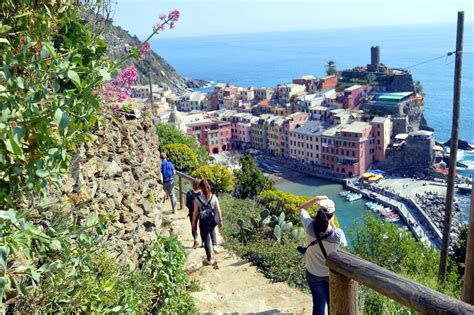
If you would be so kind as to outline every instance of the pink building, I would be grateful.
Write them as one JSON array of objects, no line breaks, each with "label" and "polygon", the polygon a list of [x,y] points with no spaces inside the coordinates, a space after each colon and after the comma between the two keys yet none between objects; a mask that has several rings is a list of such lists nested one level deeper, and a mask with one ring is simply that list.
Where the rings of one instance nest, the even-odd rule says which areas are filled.
[{"label": "pink building", "polygon": [[343,93],[338,99],[338,101],[342,102],[343,106],[343,108],[347,109],[351,109],[359,105],[367,94],[369,93],[371,89],[369,86],[354,85],[350,87],[345,89]]},{"label": "pink building", "polygon": [[392,127],[392,123],[390,119],[383,117],[375,117],[370,123],[357,121],[350,124],[333,127],[323,132],[321,136],[321,165],[329,168],[337,173],[348,176],[360,175],[364,173],[372,163],[383,161],[385,159],[386,149],[390,142]]},{"label": "pink building", "polygon": [[364,173],[370,164],[375,161],[375,155],[372,151],[371,138],[372,127],[369,123],[356,121],[348,125],[334,127],[327,130],[321,135],[321,165],[331,169],[337,173],[348,176],[360,175]]},{"label": "pink building", "polygon": [[284,122],[282,126],[282,140],[283,144],[282,149],[282,156],[287,158],[291,156],[290,149],[290,134],[294,129],[299,127],[309,120],[309,114],[305,112],[296,112],[286,117]]},{"label": "pink building", "polygon": [[258,117],[252,115],[247,113],[238,113],[229,117],[225,117],[224,120],[231,123],[231,140],[233,148],[243,149],[250,148],[252,143],[251,132],[251,125],[252,121],[258,120]]},{"label": "pink building", "polygon": [[319,121],[307,121],[301,126],[290,132],[289,137],[289,148],[290,158],[305,164],[314,165],[320,165],[321,151],[321,133],[328,127],[328,123],[323,123]]},{"label": "pink building", "polygon": [[375,161],[382,161],[385,159],[387,147],[390,144],[393,127],[392,121],[388,118],[384,117],[374,117],[370,123],[373,127],[372,133],[373,137],[373,142],[372,146],[375,151]]},{"label": "pink building", "polygon": [[227,151],[232,149],[231,139],[231,123],[222,121],[206,120],[187,124],[188,129],[187,133],[193,136],[197,139],[201,146],[205,146],[210,154],[217,154],[223,151]]}]

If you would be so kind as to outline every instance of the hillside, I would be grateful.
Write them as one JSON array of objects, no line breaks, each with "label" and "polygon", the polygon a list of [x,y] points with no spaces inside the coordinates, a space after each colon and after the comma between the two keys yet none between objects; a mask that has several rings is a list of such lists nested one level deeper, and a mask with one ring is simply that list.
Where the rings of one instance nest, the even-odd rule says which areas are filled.
[{"label": "hillside", "polygon": [[[201,87],[207,84],[207,82],[202,80],[186,78],[182,76],[169,64],[164,59],[154,52],[150,51],[143,61],[135,61],[133,62],[140,74],[140,84],[148,84],[148,73],[151,69],[151,75],[153,83],[165,87],[169,87],[177,93],[182,92],[189,88],[196,88]],[[120,27],[109,24],[108,28],[104,35],[109,47],[109,53],[110,57],[117,59],[126,54],[129,47],[138,47],[141,42],[135,35],[131,35],[128,31]]]}]

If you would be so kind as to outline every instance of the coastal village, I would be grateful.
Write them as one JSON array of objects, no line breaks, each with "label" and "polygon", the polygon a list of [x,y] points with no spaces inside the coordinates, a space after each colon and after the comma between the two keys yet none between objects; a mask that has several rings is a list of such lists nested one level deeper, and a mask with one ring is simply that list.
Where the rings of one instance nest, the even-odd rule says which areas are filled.
[{"label": "coastal village", "polygon": [[[313,75],[306,75],[293,79],[291,83],[271,88],[238,87],[228,83],[216,83],[210,92],[189,91],[177,96],[170,89],[151,85],[153,93],[152,106],[155,116],[155,122],[165,122],[194,137],[219,163],[223,162],[230,168],[235,167],[236,159],[219,160],[220,156],[236,152],[253,154],[262,168],[271,173],[278,172],[278,165],[283,165],[298,171],[346,183],[356,193],[356,199],[364,196],[385,198],[388,206],[396,211],[395,220],[399,214],[416,237],[439,248],[441,239],[445,182],[447,172],[444,147],[436,143],[434,132],[427,124],[423,116],[423,93],[420,83],[414,81],[410,72],[403,69],[389,68],[381,62],[380,46],[370,47],[370,63],[364,66],[338,72],[329,64],[327,75],[319,78]],[[425,180],[413,196],[404,194],[401,190],[415,183],[399,185],[399,180],[379,180],[384,177],[371,172],[378,169],[397,175]],[[150,85],[135,86],[132,97],[144,103],[150,103]],[[456,217],[453,225],[452,240],[457,240],[461,219]],[[434,212],[430,204],[439,205],[438,210]]]}]

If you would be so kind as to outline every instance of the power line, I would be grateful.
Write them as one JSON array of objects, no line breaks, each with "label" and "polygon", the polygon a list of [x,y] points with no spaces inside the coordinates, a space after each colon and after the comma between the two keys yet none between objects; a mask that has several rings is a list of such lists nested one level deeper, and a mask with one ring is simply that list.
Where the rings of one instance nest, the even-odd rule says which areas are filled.
[{"label": "power line", "polygon": [[428,63],[444,58],[446,58],[456,53],[455,51],[453,52],[449,52],[438,57],[428,60],[418,63],[408,67],[405,67],[405,69],[409,69],[420,65]]}]

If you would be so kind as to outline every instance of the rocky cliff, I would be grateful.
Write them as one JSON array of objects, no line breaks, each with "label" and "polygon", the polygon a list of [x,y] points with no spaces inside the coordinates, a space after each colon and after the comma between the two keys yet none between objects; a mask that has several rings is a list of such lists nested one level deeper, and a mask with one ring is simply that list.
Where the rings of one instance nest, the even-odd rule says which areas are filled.
[{"label": "rocky cliff", "polygon": [[[148,73],[151,72],[151,77],[153,83],[163,87],[170,87],[174,92],[179,93],[191,88],[198,88],[206,85],[209,82],[201,80],[187,78],[182,76],[170,65],[161,57],[151,50],[145,57],[143,61],[135,61],[133,62],[140,74],[139,79],[141,84],[148,84]],[[111,58],[118,59],[125,55],[130,47],[137,47],[140,45],[141,41],[135,36],[130,35],[129,32],[120,27],[109,24],[105,31],[104,35],[109,47],[109,54]]]},{"label": "rocky cliff", "polygon": [[[108,227],[111,243],[121,252],[125,252],[131,261],[136,261],[138,253],[155,239],[160,228],[164,198],[159,172],[161,163],[158,150],[158,138],[154,127],[151,123],[152,119],[151,112],[142,114],[138,109],[133,113],[118,112],[115,117],[107,117],[104,125],[95,130],[92,142],[85,144],[80,150],[80,193],[81,199],[80,204],[71,210],[82,214],[86,217],[93,212],[105,214],[111,214],[113,218]],[[69,195],[75,182],[70,177],[62,187],[63,195]]]}]

